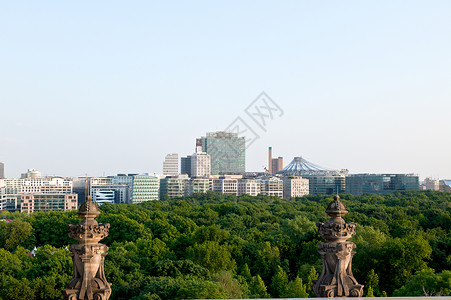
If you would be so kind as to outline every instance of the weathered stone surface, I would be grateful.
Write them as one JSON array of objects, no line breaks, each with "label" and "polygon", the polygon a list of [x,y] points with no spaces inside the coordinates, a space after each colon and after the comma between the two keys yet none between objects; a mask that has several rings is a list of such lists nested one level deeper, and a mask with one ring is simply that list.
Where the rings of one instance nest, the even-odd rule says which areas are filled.
[{"label": "weathered stone surface", "polygon": [[69,224],[69,236],[79,242],[79,244],[71,245],[69,248],[73,262],[73,276],[66,289],[63,290],[64,300],[108,300],[111,294],[111,285],[105,277],[104,268],[104,259],[107,254],[108,248],[107,246],[98,242],[108,235],[110,224],[98,224],[95,219],[100,213],[96,204],[92,202],[91,197],[88,197],[84,204],[80,206],[78,214],[83,220],[77,225]]},{"label": "weathered stone surface", "polygon": [[318,233],[327,240],[318,245],[320,255],[322,256],[323,265],[322,272],[315,284],[313,288],[317,297],[363,297],[363,285],[359,284],[352,274],[352,257],[356,253],[352,250],[356,247],[354,243],[346,240],[355,235],[356,223],[347,223],[341,218],[348,213],[343,203],[339,199],[337,194],[327,208],[326,212],[331,218],[325,223],[319,222],[316,224],[318,228]]}]

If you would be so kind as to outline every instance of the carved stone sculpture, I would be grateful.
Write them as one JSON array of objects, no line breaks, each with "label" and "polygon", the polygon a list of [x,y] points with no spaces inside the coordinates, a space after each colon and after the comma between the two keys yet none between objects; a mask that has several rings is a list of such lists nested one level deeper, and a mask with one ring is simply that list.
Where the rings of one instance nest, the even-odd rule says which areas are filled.
[{"label": "carved stone sculpture", "polygon": [[357,246],[352,242],[346,240],[355,235],[356,223],[345,223],[342,217],[348,213],[343,203],[339,199],[337,194],[327,208],[326,212],[331,218],[325,223],[319,222],[316,224],[318,228],[318,233],[327,240],[318,244],[319,252],[322,257],[322,272],[315,284],[313,288],[317,297],[363,297],[363,285],[359,284],[352,274],[352,258],[355,253],[353,249]]},{"label": "carved stone sculpture", "polygon": [[79,244],[70,245],[71,256],[73,261],[73,276],[66,289],[63,290],[64,300],[108,300],[111,294],[111,284],[106,280],[104,270],[104,259],[107,254],[108,248],[107,246],[98,242],[108,235],[110,224],[99,224],[95,219],[100,213],[96,203],[93,203],[91,197],[87,197],[87,200],[80,206],[78,214],[83,220],[77,225],[69,224],[69,237],[77,240]]}]

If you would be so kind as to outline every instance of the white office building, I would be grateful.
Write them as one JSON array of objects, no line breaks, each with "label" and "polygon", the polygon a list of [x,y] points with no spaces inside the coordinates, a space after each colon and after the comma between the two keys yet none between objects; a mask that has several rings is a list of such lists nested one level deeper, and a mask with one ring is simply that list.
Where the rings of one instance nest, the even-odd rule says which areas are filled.
[{"label": "white office building", "polygon": [[269,196],[276,196],[282,198],[283,196],[283,182],[280,178],[276,177],[267,177],[265,178],[261,178],[260,181],[261,194]]},{"label": "white office building", "polygon": [[198,153],[194,153],[191,157],[191,177],[208,177],[211,173],[211,159],[210,155],[205,152],[196,152]]},{"label": "white office building", "polygon": [[193,195],[195,193],[206,193],[209,189],[210,191],[210,180],[207,178],[191,178],[189,181],[189,195]]},{"label": "white office building", "polygon": [[227,194],[238,195],[238,179],[230,178],[220,178],[218,179],[213,179],[212,182],[212,190],[219,193]]},{"label": "white office building", "polygon": [[298,176],[290,176],[288,177],[282,177],[283,185],[283,197],[286,199],[290,199],[296,197],[301,197],[309,194],[309,180]]},{"label": "white office building", "polygon": [[244,195],[244,194],[252,196],[257,196],[261,191],[260,180],[256,179],[242,179],[238,180],[238,196]]},{"label": "white office building", "polygon": [[177,176],[179,173],[179,158],[177,153],[174,153],[166,155],[165,159],[163,163],[163,175],[168,176]]}]

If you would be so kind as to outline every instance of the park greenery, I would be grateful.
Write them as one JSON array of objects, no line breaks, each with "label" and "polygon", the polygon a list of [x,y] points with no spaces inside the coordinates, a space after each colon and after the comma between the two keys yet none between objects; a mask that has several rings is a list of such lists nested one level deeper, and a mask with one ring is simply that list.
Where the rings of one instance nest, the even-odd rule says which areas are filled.
[{"label": "park greenery", "polygon": [[[325,210],[332,197],[311,195],[290,200],[266,196],[232,196],[210,192],[178,199],[167,199],[139,204],[105,204],[100,207],[99,223],[111,223],[110,235],[101,241],[110,247],[104,264],[106,277],[112,284],[113,293],[110,299],[150,299],[306,297],[313,296],[312,286],[321,271],[321,258],[316,247],[322,238],[317,234],[316,223],[328,220]],[[364,284],[364,296],[398,296],[451,295],[451,194],[431,191],[421,192],[403,192],[387,195],[340,195],[349,212],[344,220],[358,223],[353,241],[357,246],[353,262],[353,272],[359,283]],[[62,299],[62,292],[72,276],[72,263],[67,247],[76,242],[69,238],[67,224],[78,224],[80,220],[75,211],[36,212],[28,216],[24,214],[1,212],[0,218],[14,220],[10,222],[0,222],[0,299]]]}]

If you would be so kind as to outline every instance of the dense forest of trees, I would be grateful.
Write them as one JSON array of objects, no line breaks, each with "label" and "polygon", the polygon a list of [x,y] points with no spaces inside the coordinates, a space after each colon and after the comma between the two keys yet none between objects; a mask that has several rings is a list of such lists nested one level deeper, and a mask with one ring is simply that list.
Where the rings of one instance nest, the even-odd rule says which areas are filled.
[{"label": "dense forest of trees", "polygon": [[[102,214],[96,219],[101,223],[111,223],[110,235],[101,241],[110,247],[105,262],[106,277],[112,284],[113,293],[111,299],[148,299],[306,297],[313,296],[312,285],[321,270],[321,258],[316,248],[321,239],[317,233],[315,222],[328,220],[324,210],[333,197],[327,196],[307,196],[293,200],[286,200],[265,196],[229,196],[210,192],[180,199],[149,202],[136,205],[104,205],[100,207]],[[406,192],[387,195],[365,195],[361,196],[341,195],[341,199],[350,213],[345,217],[345,221],[358,223],[356,236],[352,238],[357,246],[353,262],[354,275],[365,287],[365,296],[390,296],[451,295],[451,194],[428,191],[424,192]],[[76,242],[69,238],[67,224],[78,224],[80,220],[75,211],[38,213],[29,216],[17,213],[0,212],[0,219],[13,219],[12,223],[0,222],[0,299],[62,299],[62,292],[72,275],[72,265],[67,246]],[[37,249],[34,257],[28,254],[36,245]]]}]

